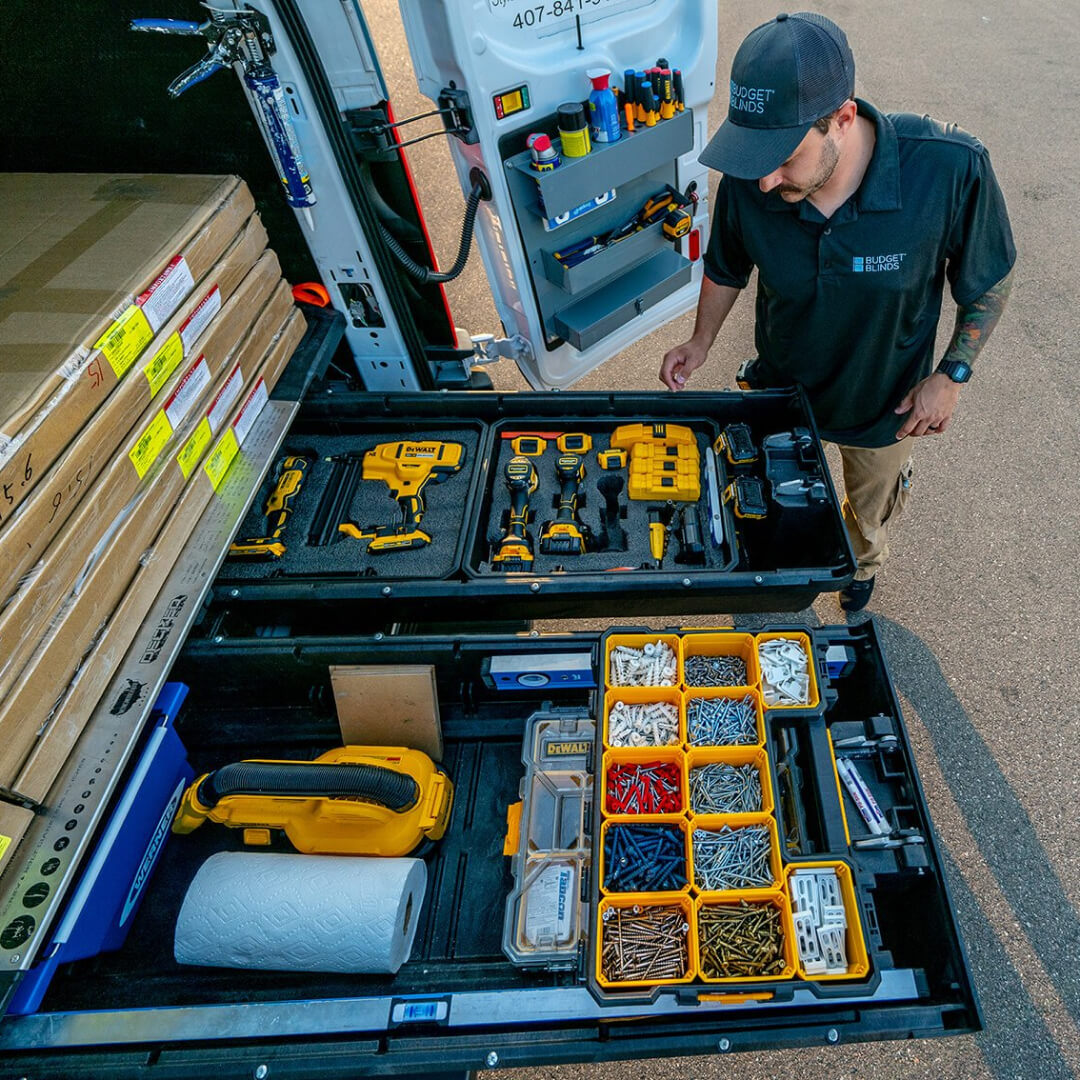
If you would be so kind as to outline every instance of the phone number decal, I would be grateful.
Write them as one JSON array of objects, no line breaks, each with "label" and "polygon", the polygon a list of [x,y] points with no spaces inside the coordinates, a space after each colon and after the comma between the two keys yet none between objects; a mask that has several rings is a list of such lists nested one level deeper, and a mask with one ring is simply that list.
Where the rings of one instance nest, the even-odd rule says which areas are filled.
[{"label": "phone number decal", "polygon": [[514,30],[532,32],[540,36],[572,29],[580,22],[582,25],[623,12],[653,5],[657,0],[547,0],[543,3],[537,3],[532,0],[488,0],[489,9],[502,25]]}]

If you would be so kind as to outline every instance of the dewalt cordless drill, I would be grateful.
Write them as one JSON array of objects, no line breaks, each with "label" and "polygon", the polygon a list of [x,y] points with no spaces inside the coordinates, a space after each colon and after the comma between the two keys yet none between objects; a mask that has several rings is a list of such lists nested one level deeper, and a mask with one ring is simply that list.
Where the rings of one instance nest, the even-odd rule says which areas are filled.
[{"label": "dewalt cordless drill", "polygon": [[510,494],[511,502],[508,525],[492,556],[493,567],[498,570],[510,572],[521,572],[531,570],[534,556],[527,530],[529,496],[537,489],[538,475],[531,461],[522,456],[514,456],[508,463],[504,472],[505,481]]},{"label": "dewalt cordless drill", "polygon": [[562,554],[581,555],[586,553],[590,537],[590,530],[577,517],[577,508],[579,487],[585,475],[583,458],[575,454],[563,454],[556,461],[556,473],[560,483],[560,492],[556,518],[545,523],[540,532],[540,549],[543,554]]},{"label": "dewalt cordless drill", "polygon": [[361,478],[365,480],[382,480],[401,509],[401,521],[395,525],[374,525],[361,528],[352,523],[338,525],[341,532],[358,539],[369,539],[368,551],[373,554],[390,551],[417,548],[431,543],[431,536],[420,528],[425,509],[422,491],[428,482],[439,483],[460,471],[465,461],[465,447],[460,443],[432,440],[428,441],[407,441],[379,444],[364,454]]}]

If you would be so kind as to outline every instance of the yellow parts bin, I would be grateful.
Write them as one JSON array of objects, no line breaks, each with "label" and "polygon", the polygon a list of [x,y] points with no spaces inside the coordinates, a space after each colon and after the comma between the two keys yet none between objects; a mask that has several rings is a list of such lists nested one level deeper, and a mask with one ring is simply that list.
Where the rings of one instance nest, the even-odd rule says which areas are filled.
[{"label": "yellow parts bin", "polygon": [[619,426],[611,436],[610,447],[614,450],[626,450],[629,454],[629,498],[636,501],[665,500],[680,502],[697,502],[701,496],[700,467],[700,454],[694,432],[686,426],[662,423],[645,424],[640,423]]},{"label": "yellow parts bin", "polygon": [[186,791],[172,827],[174,833],[190,833],[207,819],[244,831],[245,843],[266,845],[270,830],[282,830],[296,849],[302,853],[401,856],[408,854],[424,839],[439,840],[445,832],[452,803],[453,785],[424,752],[400,747],[347,746],[329,751],[313,761],[248,760],[222,767],[197,779]]}]

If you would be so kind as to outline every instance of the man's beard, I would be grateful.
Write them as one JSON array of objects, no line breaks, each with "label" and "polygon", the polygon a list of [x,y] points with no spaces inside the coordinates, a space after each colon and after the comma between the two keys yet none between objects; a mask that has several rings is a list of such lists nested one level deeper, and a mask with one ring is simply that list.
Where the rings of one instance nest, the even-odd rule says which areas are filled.
[{"label": "man's beard", "polygon": [[803,187],[798,187],[791,185],[781,185],[778,189],[781,195],[794,195],[798,197],[792,201],[806,198],[818,191],[829,181],[835,170],[839,157],[839,153],[835,143],[830,136],[826,135],[823,142],[818,169],[807,186]]}]

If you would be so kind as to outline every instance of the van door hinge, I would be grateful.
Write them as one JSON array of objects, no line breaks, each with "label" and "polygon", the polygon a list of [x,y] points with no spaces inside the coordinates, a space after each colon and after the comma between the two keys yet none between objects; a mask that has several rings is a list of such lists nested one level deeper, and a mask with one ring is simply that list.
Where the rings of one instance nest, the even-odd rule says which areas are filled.
[{"label": "van door hinge", "polygon": [[481,364],[495,362],[504,357],[510,358],[516,361],[532,360],[533,354],[531,342],[520,334],[509,338],[497,338],[492,334],[471,335],[471,340],[476,358],[475,363]]}]

